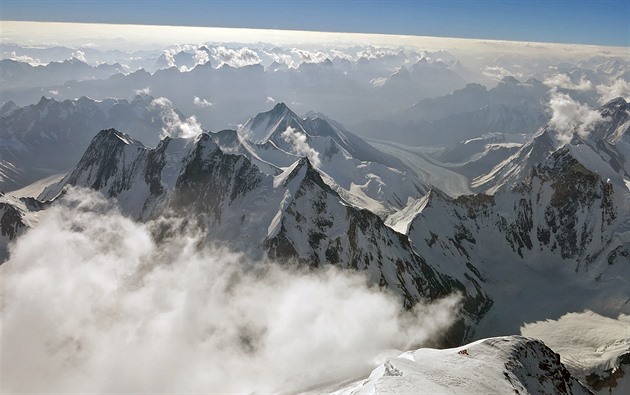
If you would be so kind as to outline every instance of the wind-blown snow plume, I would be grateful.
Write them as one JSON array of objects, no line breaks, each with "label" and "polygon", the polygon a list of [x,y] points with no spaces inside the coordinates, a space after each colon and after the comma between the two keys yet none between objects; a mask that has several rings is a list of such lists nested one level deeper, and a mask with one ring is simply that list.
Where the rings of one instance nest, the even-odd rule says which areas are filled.
[{"label": "wind-blown snow plume", "polygon": [[319,158],[319,153],[314,149],[309,146],[306,135],[300,132],[289,126],[285,131],[281,133],[281,137],[287,142],[292,145],[295,151],[298,155],[307,157],[313,166],[318,167],[320,166],[321,162]]},{"label": "wind-blown snow plume", "polygon": [[626,101],[630,101],[630,83],[622,79],[616,79],[612,84],[608,85],[601,84],[596,87],[597,92],[600,96],[600,103],[604,104],[613,99],[619,97],[623,97]]},{"label": "wind-blown snow plume", "polygon": [[379,288],[366,285],[366,276],[333,268],[309,271],[269,263],[252,265],[240,255],[202,244],[193,236],[181,234],[158,246],[152,235],[160,223],[139,224],[121,215],[95,192],[70,190],[64,202],[44,212],[39,225],[23,235],[11,249],[11,258],[0,267],[3,283],[2,316],[3,388],[7,393],[29,392],[34,393],[247,393],[292,392],[320,383],[365,374],[384,360],[378,358],[386,349],[418,347],[452,324],[459,301],[455,296],[403,312],[397,298]]},{"label": "wind-blown snow plume", "polygon": [[212,56],[219,64],[227,64],[233,67],[241,67],[249,65],[258,64],[262,61],[256,52],[246,47],[239,48],[238,50],[231,49],[221,46],[210,49]]},{"label": "wind-blown snow plume", "polygon": [[168,136],[173,137],[182,137],[186,138],[193,137],[202,133],[203,131],[195,116],[191,116],[183,120],[173,107],[172,103],[169,99],[162,97],[152,100],[152,105],[160,110],[160,115],[164,124],[162,130],[161,139]]},{"label": "wind-blown snow plume", "polygon": [[558,141],[562,144],[569,143],[575,133],[584,138],[588,137],[591,129],[595,123],[601,121],[601,115],[587,106],[572,99],[569,95],[552,90],[549,104],[549,108],[552,114],[549,124],[557,132],[555,136]]}]

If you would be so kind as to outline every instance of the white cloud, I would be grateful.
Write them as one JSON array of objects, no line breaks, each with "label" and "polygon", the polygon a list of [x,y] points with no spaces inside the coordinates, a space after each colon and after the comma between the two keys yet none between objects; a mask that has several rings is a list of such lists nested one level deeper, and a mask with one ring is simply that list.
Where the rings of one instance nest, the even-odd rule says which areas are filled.
[{"label": "white cloud", "polygon": [[59,91],[57,90],[50,90],[49,92],[50,94],[55,96],[59,95]]},{"label": "white cloud", "polygon": [[482,74],[489,78],[499,81],[507,76],[513,76],[517,78],[522,78],[523,74],[519,72],[510,71],[503,67],[497,65],[493,66],[487,66],[482,69]]},{"label": "white cloud", "polygon": [[194,55],[195,63],[198,65],[202,65],[208,62],[209,60],[209,56],[208,52],[205,51],[195,47],[194,51]]},{"label": "white cloud", "polygon": [[314,167],[318,167],[322,164],[319,158],[319,153],[314,149],[310,147],[307,140],[307,136],[303,133],[296,130],[292,127],[289,126],[285,131],[281,133],[281,137],[287,142],[293,146],[295,153],[301,156],[307,157],[311,163]]},{"label": "white cloud", "polygon": [[169,50],[165,50],[164,49],[163,54],[167,63],[167,66],[168,68],[176,66],[174,58],[174,54]]},{"label": "white cloud", "polygon": [[205,99],[202,99],[196,96],[195,96],[193,100],[194,105],[201,108],[205,108],[213,106],[213,103]]},{"label": "white cloud", "polygon": [[27,55],[19,55],[14,51],[12,51],[9,57],[9,59],[16,61],[28,63],[33,66],[43,65],[44,63],[38,58],[34,58]]},{"label": "white cloud", "polygon": [[615,98],[619,97],[623,97],[626,101],[630,101],[630,83],[622,79],[618,79],[609,85],[599,85],[595,88],[600,96],[599,102],[603,104]]},{"label": "white cloud", "polygon": [[164,126],[162,129],[161,139],[168,136],[188,138],[196,136],[202,133],[203,131],[195,116],[191,116],[185,119],[184,119],[174,110],[172,103],[169,99],[160,96],[152,101],[152,106],[159,108]]},{"label": "white cloud", "polygon": [[247,47],[243,47],[237,50],[232,49],[228,49],[222,46],[210,48],[212,56],[220,65],[227,64],[233,67],[241,67],[261,63],[261,60],[257,53]]},{"label": "white cloud", "polygon": [[571,141],[573,135],[577,133],[581,137],[585,138],[588,137],[593,126],[598,122],[602,120],[600,113],[579,102],[575,101],[567,94],[557,92],[554,90],[551,94],[549,108],[552,114],[549,124],[553,128],[556,133],[556,138],[560,143],[565,144]]},{"label": "white cloud", "polygon": [[329,57],[326,53],[319,51],[310,51],[296,48],[292,48],[290,52],[297,55],[300,63],[304,62],[311,63],[320,63],[325,61]]},{"label": "white cloud", "polygon": [[586,80],[583,76],[578,83],[573,83],[569,76],[566,74],[559,73],[545,79],[544,84],[551,87],[558,87],[566,89],[584,91],[593,89],[592,81]]},{"label": "white cloud", "polygon": [[275,102],[275,99],[273,97],[269,96],[267,96],[266,102],[268,103]]},{"label": "white cloud", "polygon": [[143,89],[134,90],[135,95],[146,96],[150,95],[150,87],[147,87]]},{"label": "white cloud", "polygon": [[81,50],[77,49],[79,50],[74,51],[71,56],[83,62],[86,62],[86,57],[85,53]]},{"label": "white cloud", "polygon": [[281,64],[285,64],[289,67],[292,68],[296,68],[299,66],[299,62],[295,61],[291,55],[283,53],[269,52],[262,51],[274,61]]},{"label": "white cloud", "polygon": [[138,224],[116,212],[99,194],[74,189],[60,203],[43,213],[38,226],[21,236],[11,250],[11,258],[0,267],[3,282],[1,312],[3,334],[0,339],[4,361],[3,388],[7,393],[250,393],[293,392],[321,383],[364,375],[383,360],[385,350],[414,348],[442,333],[454,320],[459,301],[455,296],[403,312],[397,297],[377,287],[368,287],[366,275],[329,268],[315,271],[271,264],[253,264],[240,255],[207,245],[192,235],[180,233],[158,246],[152,237],[160,223]]}]

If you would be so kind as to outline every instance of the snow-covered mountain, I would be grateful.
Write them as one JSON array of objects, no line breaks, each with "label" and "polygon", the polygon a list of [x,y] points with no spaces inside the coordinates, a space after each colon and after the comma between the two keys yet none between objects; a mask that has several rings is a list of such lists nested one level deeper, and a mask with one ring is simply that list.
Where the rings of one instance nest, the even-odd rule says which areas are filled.
[{"label": "snow-covered mountain", "polygon": [[[9,101],[0,110],[0,190],[7,191],[18,189],[44,177],[59,173],[64,173],[72,169],[98,131],[104,128],[115,127],[133,134],[133,136],[149,144],[156,144],[165,125],[161,107],[153,105],[153,98],[149,96],[136,96],[135,100],[116,99],[94,100],[84,97],[74,100],[59,101],[43,97],[34,105],[19,107]],[[184,118],[177,111],[174,116]]]},{"label": "snow-covered mountain", "polygon": [[627,103],[621,98],[604,105],[600,114],[606,114],[588,138],[575,136],[570,143],[558,148],[551,136],[551,128],[546,128],[515,155],[505,180],[491,195],[479,194],[453,199],[435,190],[387,219],[386,223],[398,231],[408,235],[414,249],[440,272],[457,279],[468,286],[469,292],[478,289],[493,300],[493,305],[478,326],[476,336],[480,337],[500,333],[516,333],[524,323],[539,321],[586,309],[612,317],[630,312],[626,302],[630,297],[627,280],[630,258],[630,193],[628,171],[628,140]]},{"label": "snow-covered mountain", "polygon": [[592,393],[572,376],[561,362],[559,356],[539,340],[516,336],[484,339],[461,347],[443,350],[421,349],[406,352],[395,358],[391,358],[371,372],[368,378],[355,382],[340,389],[334,387],[325,389],[337,395],[352,395],[380,393],[412,394],[434,394],[438,393],[459,394],[506,394],[510,393],[527,394],[587,394]]},{"label": "snow-covered mountain", "polygon": [[338,124],[316,113],[304,118],[299,117],[283,103],[279,103],[270,111],[261,113],[247,121],[239,130],[239,134],[265,151],[259,155],[279,167],[286,167],[286,158],[293,160],[297,156],[307,156],[322,173],[324,180],[347,201],[359,207],[368,209],[381,215],[390,213],[403,207],[410,198],[416,198],[429,190],[401,161],[376,149]]},{"label": "snow-covered mountain", "polygon": [[[294,259],[314,267],[330,264],[367,272],[373,283],[388,287],[401,296],[408,306],[423,298],[434,298],[457,289],[465,291],[459,282],[433,270],[422,257],[413,252],[407,238],[391,229],[374,213],[351,206],[325,183],[317,169],[304,157],[274,176],[261,171],[243,155],[226,154],[214,143],[211,135],[205,133],[193,138],[167,138],[151,150],[122,132],[111,129],[102,131],[96,136],[75,169],[60,182],[47,188],[38,198],[43,201],[54,200],[68,185],[94,189],[116,200],[124,213],[140,220],[148,220],[173,212],[187,219],[182,223],[174,221],[172,230],[202,228],[210,241],[224,243],[237,250],[245,251],[255,258]],[[467,317],[466,326],[458,327],[454,339],[462,339],[472,324],[483,312],[488,300],[479,292],[469,295],[464,292],[469,301],[466,307]]]},{"label": "snow-covered mountain", "polygon": [[[601,121],[595,122],[589,130],[588,136],[574,135],[569,145],[575,148],[574,153],[593,166],[596,172],[601,174],[600,167],[604,166],[603,172],[612,177],[624,177],[630,179],[630,169],[627,164],[629,156],[630,107],[622,97],[612,100],[600,108]],[[542,162],[554,152],[560,144],[556,136],[560,134],[553,126],[549,125],[542,129],[516,152],[497,165],[487,173],[475,178],[471,183],[473,188],[492,193],[502,186],[520,182],[531,170],[534,166]],[[593,160],[604,163],[598,165]]]}]

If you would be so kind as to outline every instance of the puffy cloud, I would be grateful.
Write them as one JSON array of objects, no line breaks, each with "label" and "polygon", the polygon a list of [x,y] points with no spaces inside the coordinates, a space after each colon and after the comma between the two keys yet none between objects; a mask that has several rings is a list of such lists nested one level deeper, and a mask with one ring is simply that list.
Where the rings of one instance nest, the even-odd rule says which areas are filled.
[{"label": "puffy cloud", "polygon": [[272,60],[276,62],[281,64],[285,64],[289,67],[293,68],[297,68],[299,66],[299,62],[295,61],[291,55],[283,53],[269,52],[263,51],[265,55],[269,56]]},{"label": "puffy cloud", "polygon": [[201,108],[205,108],[213,106],[213,103],[205,99],[202,99],[196,96],[195,96],[193,100],[194,105]]},{"label": "puffy cloud", "polygon": [[141,225],[125,217],[99,194],[73,189],[54,207],[42,213],[39,224],[19,238],[11,248],[11,258],[0,267],[3,282],[1,312],[3,334],[0,339],[5,364],[3,368],[3,389],[8,393],[234,393],[296,392],[317,384],[364,375],[388,356],[383,351],[421,346],[441,333],[454,321],[459,302],[457,296],[403,310],[396,296],[368,284],[364,274],[330,268],[309,271],[292,266],[249,262],[244,256],[202,243],[194,234],[179,233],[160,245],[153,236],[160,229],[160,220]]},{"label": "puffy cloud", "polygon": [[568,95],[554,90],[551,94],[549,108],[552,114],[549,124],[556,132],[556,138],[561,144],[565,144],[571,141],[573,135],[577,133],[581,137],[585,138],[588,137],[593,126],[598,122],[602,120],[601,114],[585,105],[574,100]]},{"label": "puffy cloud", "polygon": [[227,64],[233,67],[241,67],[261,63],[261,60],[257,53],[247,47],[243,47],[237,50],[231,49],[221,46],[210,49],[212,57],[221,65],[223,64]]},{"label": "puffy cloud", "polygon": [[573,83],[570,77],[566,74],[559,73],[549,77],[544,80],[544,84],[551,87],[558,87],[566,89],[575,90],[579,90],[584,91],[593,89],[592,81],[586,80],[583,76],[578,83]]},{"label": "puffy cloud", "polygon": [[158,108],[164,125],[162,129],[162,133],[160,137],[163,138],[168,136],[173,137],[182,137],[187,138],[196,136],[202,133],[203,131],[195,116],[191,116],[185,119],[178,114],[173,107],[172,103],[169,99],[162,97],[152,100],[152,106]]},{"label": "puffy cloud", "polygon": [[385,57],[393,56],[397,56],[399,53],[389,48],[381,47],[368,46],[357,52],[357,57],[364,57],[368,59],[377,59]]},{"label": "puffy cloud", "polygon": [[275,102],[275,99],[273,97],[269,96],[267,96],[266,102],[268,103]]},{"label": "puffy cloud", "polygon": [[505,77],[509,76],[513,76],[517,78],[523,78],[523,73],[510,71],[501,66],[496,65],[494,66],[487,66],[482,69],[482,74],[487,77],[495,80],[499,81]]},{"label": "puffy cloud", "polygon": [[174,58],[174,54],[170,51],[172,50],[165,50],[164,49],[163,54],[167,63],[167,67],[169,68],[172,67],[176,67],[175,61]]},{"label": "puffy cloud", "polygon": [[608,85],[597,85],[596,90],[600,96],[600,103],[604,104],[612,99],[619,97],[623,97],[626,101],[630,101],[630,83],[622,79],[616,79],[612,84]]},{"label": "puffy cloud", "polygon": [[194,55],[195,63],[198,65],[202,65],[208,62],[209,60],[209,56],[208,52],[199,48],[195,48],[194,51]]},{"label": "puffy cloud", "polygon": [[12,51],[9,57],[9,59],[16,61],[28,63],[32,65],[33,66],[43,65],[44,63],[38,58],[34,58],[27,55],[19,55],[14,51]]},{"label": "puffy cloud", "polygon": [[77,49],[79,50],[74,51],[71,56],[83,62],[86,62],[86,57],[85,53],[81,50]]},{"label": "puffy cloud", "polygon": [[319,51],[309,51],[301,49],[293,48],[289,51],[296,55],[299,59],[299,63],[305,62],[310,63],[320,63],[325,61],[329,57],[326,53]]},{"label": "puffy cloud", "polygon": [[302,156],[307,157],[313,166],[318,167],[322,164],[319,158],[319,153],[314,149],[310,147],[307,140],[307,136],[303,133],[296,130],[292,127],[289,126],[285,131],[281,133],[281,137],[287,142],[291,144],[296,154]]},{"label": "puffy cloud", "polygon": [[143,89],[134,90],[135,95],[146,96],[150,95],[150,87],[147,87]]}]

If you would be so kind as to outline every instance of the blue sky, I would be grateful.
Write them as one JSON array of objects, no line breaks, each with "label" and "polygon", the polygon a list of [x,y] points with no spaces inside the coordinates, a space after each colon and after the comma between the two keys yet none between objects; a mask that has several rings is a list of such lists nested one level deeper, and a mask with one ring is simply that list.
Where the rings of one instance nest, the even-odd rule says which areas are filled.
[{"label": "blue sky", "polygon": [[394,0],[334,1],[330,0],[308,1],[289,1],[285,0],[267,1],[242,0],[220,1],[186,0],[174,1],[150,0],[1,0],[1,20],[117,23],[171,25],[263,28],[297,30],[426,35],[434,36],[510,40],[630,46],[630,0],[624,0],[532,0],[528,1],[506,0]]}]

